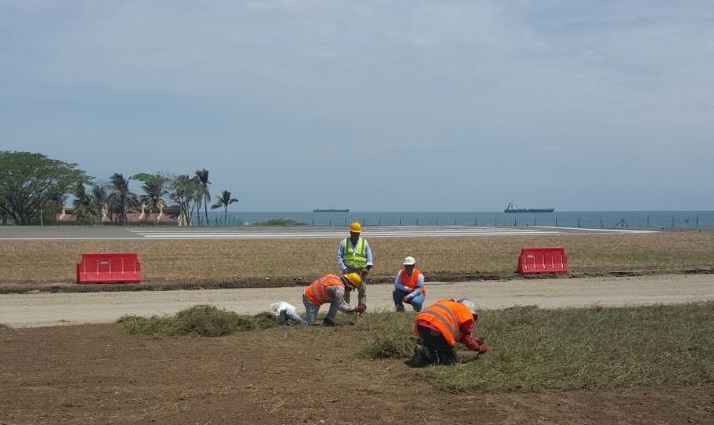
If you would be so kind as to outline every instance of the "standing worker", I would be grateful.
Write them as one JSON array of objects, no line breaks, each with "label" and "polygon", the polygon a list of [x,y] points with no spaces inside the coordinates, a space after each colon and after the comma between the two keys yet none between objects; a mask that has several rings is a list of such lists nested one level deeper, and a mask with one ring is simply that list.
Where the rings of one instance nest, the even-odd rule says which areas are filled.
[{"label": "standing worker", "polygon": [[465,297],[455,301],[451,299],[438,301],[427,308],[417,316],[413,332],[420,337],[420,341],[415,348],[414,357],[406,363],[413,367],[419,367],[434,364],[450,365],[458,362],[458,357],[455,348],[457,341],[465,344],[467,348],[480,354],[487,352],[488,348],[483,338],[473,339],[471,334],[477,320],[476,307],[474,303]]},{"label": "standing worker", "polygon": [[[373,258],[371,249],[369,244],[365,239],[361,237],[361,224],[358,222],[352,222],[350,229],[350,236],[342,240],[338,248],[337,257],[337,264],[340,271],[343,275],[350,273],[357,273],[361,278],[361,284],[357,287],[358,297],[358,305],[366,307],[366,279],[369,272],[373,266]],[[346,302],[349,303],[350,299],[350,295],[348,291],[345,295]]]},{"label": "standing worker", "polygon": [[366,307],[361,306],[351,307],[345,300],[345,293],[351,291],[353,287],[358,287],[361,282],[360,276],[356,273],[349,273],[345,275],[340,276],[329,274],[314,281],[306,288],[303,294],[303,301],[306,311],[306,315],[305,320],[309,326],[314,326],[317,315],[322,304],[330,303],[330,307],[328,312],[323,321],[323,326],[334,326],[334,319],[338,310],[347,313],[362,313]]},{"label": "standing worker", "polygon": [[424,285],[424,277],[420,270],[416,269],[416,262],[414,257],[408,256],[403,260],[403,268],[397,275],[394,284],[393,299],[397,311],[404,312],[404,307],[403,303],[411,304],[413,310],[420,313],[425,297],[426,291]]}]

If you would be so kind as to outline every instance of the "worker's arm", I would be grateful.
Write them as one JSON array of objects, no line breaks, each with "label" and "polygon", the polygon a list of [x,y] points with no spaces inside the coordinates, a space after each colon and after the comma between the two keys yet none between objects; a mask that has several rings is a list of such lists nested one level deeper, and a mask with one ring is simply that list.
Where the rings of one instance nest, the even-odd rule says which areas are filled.
[{"label": "worker's arm", "polygon": [[401,272],[399,272],[396,277],[395,280],[394,284],[395,288],[405,292],[410,292],[410,288],[402,284],[401,277]]},{"label": "worker's arm", "polygon": [[366,260],[366,267],[369,271],[373,266],[373,255],[372,253],[370,244],[365,240]]},{"label": "worker's arm", "polygon": [[473,330],[475,322],[472,320],[470,320],[461,325],[460,329],[463,335],[464,335],[460,342],[462,342],[469,350],[474,351],[481,353],[485,353],[488,348],[485,344],[481,345],[478,341],[471,337]]},{"label": "worker's arm", "polygon": [[338,310],[347,313],[352,313],[356,309],[349,304],[345,302],[344,297],[345,290],[340,286],[334,285],[336,286],[331,286],[327,288],[327,292],[332,292],[334,302],[338,304]]},{"label": "worker's arm", "polygon": [[[406,295],[405,299],[409,300],[415,297],[421,293],[422,288],[424,284],[424,278],[423,274],[420,273],[418,277],[417,282],[415,289],[410,292],[410,293]],[[410,291],[409,287],[406,291]]]},{"label": "worker's arm", "polygon": [[340,271],[344,274],[347,268],[343,261],[343,257],[345,248],[345,240],[343,239],[339,244],[336,258],[338,267]]}]

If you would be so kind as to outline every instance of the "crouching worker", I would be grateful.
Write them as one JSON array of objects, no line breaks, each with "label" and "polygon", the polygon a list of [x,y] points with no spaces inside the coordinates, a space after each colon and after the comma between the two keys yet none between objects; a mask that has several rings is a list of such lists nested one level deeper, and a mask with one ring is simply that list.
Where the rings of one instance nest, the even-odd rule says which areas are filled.
[{"label": "crouching worker", "polygon": [[307,324],[305,320],[298,315],[294,306],[288,303],[283,301],[278,301],[280,302],[271,303],[270,308],[273,315],[275,315],[278,320],[278,323],[282,325],[288,325],[292,323],[303,325]]},{"label": "crouching worker", "polygon": [[344,301],[345,291],[350,291],[361,284],[361,276],[357,273],[349,273],[340,276],[329,274],[318,279],[311,283],[305,290],[303,294],[303,301],[306,311],[306,315],[305,319],[308,325],[314,326],[317,315],[321,305],[326,303],[330,303],[330,307],[328,312],[323,321],[323,326],[334,326],[334,319],[338,310],[347,313],[363,313],[366,307],[362,306],[352,307]]},{"label": "crouching worker", "polygon": [[393,298],[395,305],[396,311],[404,311],[404,303],[410,304],[416,313],[421,311],[424,301],[426,292],[424,286],[424,277],[420,270],[416,269],[416,262],[414,257],[408,256],[403,260],[403,269],[398,273],[394,283]]},{"label": "crouching worker", "polygon": [[427,308],[417,316],[414,331],[420,338],[414,351],[414,357],[406,363],[413,367],[420,367],[434,364],[449,365],[459,362],[455,347],[456,342],[464,343],[467,348],[482,355],[489,349],[482,338],[475,340],[471,336],[477,317],[475,304],[467,298],[463,298],[456,301],[452,299],[446,300],[440,300]]}]

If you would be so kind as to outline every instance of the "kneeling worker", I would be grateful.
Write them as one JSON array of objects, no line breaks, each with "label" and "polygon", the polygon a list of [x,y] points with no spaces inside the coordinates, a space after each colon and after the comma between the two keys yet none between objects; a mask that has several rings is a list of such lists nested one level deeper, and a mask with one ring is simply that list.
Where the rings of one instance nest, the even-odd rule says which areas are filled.
[{"label": "kneeling worker", "polygon": [[330,307],[328,312],[323,321],[323,325],[328,326],[334,326],[334,319],[338,310],[347,313],[361,313],[365,310],[364,306],[351,307],[344,299],[345,291],[349,291],[360,286],[361,282],[361,276],[357,273],[349,273],[340,276],[329,274],[314,281],[306,288],[303,294],[303,301],[306,311],[306,315],[305,319],[308,325],[313,326],[321,305],[326,303],[330,303]]},{"label": "kneeling worker", "polygon": [[417,316],[413,332],[421,338],[415,349],[414,357],[406,363],[413,367],[419,367],[434,364],[450,365],[459,361],[455,348],[457,341],[465,344],[467,348],[480,354],[484,353],[489,349],[481,337],[475,340],[471,336],[477,317],[475,304],[467,298],[462,298],[457,301],[451,300],[440,300],[427,308]]}]

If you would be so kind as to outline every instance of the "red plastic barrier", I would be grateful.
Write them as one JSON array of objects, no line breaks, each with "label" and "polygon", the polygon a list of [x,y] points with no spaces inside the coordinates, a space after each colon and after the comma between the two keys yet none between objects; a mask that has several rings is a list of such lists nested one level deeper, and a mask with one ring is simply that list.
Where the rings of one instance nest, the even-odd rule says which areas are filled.
[{"label": "red plastic barrier", "polygon": [[523,248],[519,257],[517,272],[525,275],[529,274],[568,273],[567,260],[567,255],[562,247],[555,248]]},{"label": "red plastic barrier", "polygon": [[77,263],[76,283],[141,283],[141,266],[135,253],[115,253],[113,254],[82,254],[81,262]]}]

